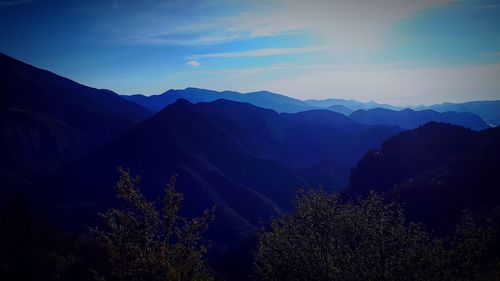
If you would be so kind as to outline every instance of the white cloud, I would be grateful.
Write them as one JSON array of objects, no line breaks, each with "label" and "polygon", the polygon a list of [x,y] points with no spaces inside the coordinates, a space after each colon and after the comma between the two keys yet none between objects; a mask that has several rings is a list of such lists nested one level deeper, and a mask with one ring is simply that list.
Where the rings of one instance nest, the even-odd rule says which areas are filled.
[{"label": "white cloud", "polygon": [[194,60],[189,60],[191,61],[187,61],[186,64],[193,67],[199,67],[200,65],[200,63],[198,61]]},{"label": "white cloud", "polygon": [[247,51],[233,52],[215,53],[201,54],[189,56],[189,59],[216,58],[223,58],[246,57],[255,57],[270,56],[287,55],[304,53],[321,51],[326,49],[323,47],[305,47],[303,48],[274,48],[260,49]]}]

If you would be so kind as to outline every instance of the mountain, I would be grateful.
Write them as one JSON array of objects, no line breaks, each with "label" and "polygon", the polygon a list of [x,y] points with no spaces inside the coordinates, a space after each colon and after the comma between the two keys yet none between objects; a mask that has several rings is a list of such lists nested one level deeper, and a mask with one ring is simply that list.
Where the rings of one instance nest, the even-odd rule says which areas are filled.
[{"label": "mountain", "polygon": [[265,108],[272,109],[278,112],[297,112],[309,110],[315,108],[309,106],[300,100],[266,91],[253,92],[244,94],[232,91],[225,91],[221,92],[195,88],[187,88],[183,90],[169,90],[162,94],[149,96],[139,95],[123,96],[124,98],[137,103],[154,111],[159,111],[169,105],[180,99],[185,99],[193,103],[206,102],[210,102],[219,99],[223,99],[241,102],[247,102],[260,107]]},{"label": "mountain", "polygon": [[340,113],[334,112],[327,110],[320,110],[313,110],[295,113],[293,114],[283,113],[282,115],[286,117],[291,120],[306,122],[317,123],[327,126],[337,128],[343,128],[349,130],[358,129],[364,127],[364,126],[354,121],[350,118]]},{"label": "mountain", "polygon": [[469,112],[475,114],[480,117],[488,123],[494,126],[500,125],[500,103],[499,99],[494,101],[473,101],[462,103],[445,103],[428,106],[424,106],[416,107],[416,109],[431,109],[440,112],[450,111],[463,112]]},{"label": "mountain", "polygon": [[80,212],[95,214],[99,209],[112,204],[114,195],[112,187],[116,179],[116,166],[130,167],[131,172],[143,176],[142,188],[148,198],[156,198],[171,175],[178,174],[178,188],[184,194],[186,215],[198,215],[201,210],[215,204],[217,208],[216,220],[210,236],[220,247],[241,241],[254,232],[262,221],[266,220],[270,214],[289,209],[295,188],[322,184],[328,190],[344,188],[347,184],[349,170],[368,149],[378,147],[382,140],[400,131],[398,127],[361,125],[338,113],[327,111],[312,111],[293,114],[281,114],[249,104],[223,100],[206,103],[193,104],[185,100],[178,101],[111,141],[66,167],[55,181],[46,185],[57,187],[49,193],[57,195],[60,200],[52,205],[59,204],[66,212],[56,214],[64,216]]},{"label": "mountain", "polygon": [[368,102],[361,102],[356,100],[348,99],[350,100],[329,98],[330,99],[316,100],[314,99],[306,100],[305,103],[313,107],[324,108],[329,108],[333,107],[334,108],[339,106],[350,109],[352,113],[352,111],[360,110],[362,109],[366,110],[374,108],[384,108],[394,110],[400,110],[403,108],[396,106],[385,104],[377,103],[372,101]]},{"label": "mountain", "polygon": [[33,177],[47,174],[54,171],[63,163],[74,159],[95,147],[111,139],[130,127],[148,117],[151,113],[148,109],[124,99],[115,93],[107,90],[99,90],[82,85],[45,70],[40,69],[16,60],[0,53],[0,91],[1,95],[0,114],[0,151],[2,155],[0,162],[0,177],[5,189],[10,185],[29,185]]},{"label": "mountain", "polygon": [[412,129],[431,121],[442,122],[458,125],[476,130],[481,130],[491,127],[479,117],[471,113],[465,112],[458,113],[456,112],[444,112],[440,113],[432,110],[427,110],[415,111],[411,109],[406,109],[399,111],[381,108],[374,108],[376,109],[364,110],[359,110],[350,114],[349,117],[358,123],[372,125],[376,124],[383,125],[394,125],[406,129]]},{"label": "mountain", "polygon": [[371,190],[385,193],[402,202],[410,218],[424,222],[438,229],[447,227],[454,223],[464,209],[468,209],[480,214],[491,212],[496,206],[500,206],[500,165],[498,161],[500,154],[500,128],[492,128],[478,132],[448,124],[432,122],[413,130],[401,132],[385,141],[380,150],[373,150],[366,154],[352,171],[348,193],[355,195],[365,194]]},{"label": "mountain", "polygon": [[[183,90],[168,90],[162,94],[149,96],[139,95],[123,95],[124,98],[139,104],[155,112],[159,111],[168,105],[173,103],[179,99],[185,99],[193,103],[214,101],[218,99],[225,99],[234,101],[250,103],[257,106],[274,110],[278,112],[282,112],[293,113],[317,109],[324,109],[336,112],[341,113],[347,116],[356,111],[368,111],[379,108],[394,111],[401,111],[406,108],[402,107],[374,102],[361,102],[356,100],[334,99],[334,98],[319,100],[310,99],[305,101],[266,91],[262,91],[242,94],[234,91],[225,91],[221,92],[196,88],[187,88]],[[492,126],[496,126],[500,124],[500,101],[473,101],[469,102],[457,104],[453,103],[446,103],[428,106],[423,106],[407,107],[417,111],[424,111],[420,115],[425,115],[428,117],[416,116],[408,116],[408,111],[403,118],[416,120],[407,120],[404,128],[410,129],[430,121],[438,121],[449,122],[447,119],[455,120],[455,118],[462,119],[459,123],[453,122],[450,123],[462,125],[462,121],[468,127],[479,129],[480,128],[486,128],[483,123],[471,116],[461,115],[452,116],[453,114],[447,112],[471,113],[478,116]],[[436,119],[436,115],[427,110],[431,110],[448,114],[442,119]],[[401,125],[389,122],[381,124]]]},{"label": "mountain", "polygon": [[317,100],[309,100],[303,101],[267,91],[262,91],[247,93],[241,93],[233,91],[225,91],[221,92],[196,88],[187,88],[183,90],[168,90],[162,94],[156,95],[146,96],[138,94],[138,95],[123,96],[124,98],[137,103],[153,111],[158,111],[180,99],[185,99],[193,103],[214,101],[218,99],[225,99],[234,101],[250,103],[257,106],[274,110],[280,112],[294,113],[316,109],[324,109],[348,115],[355,110],[377,108],[385,108],[397,110],[401,109],[400,107],[372,102],[365,103],[354,100],[333,99]]},{"label": "mountain", "polygon": [[347,116],[353,112],[353,110],[343,105],[334,105],[336,104],[329,106],[325,108],[325,109],[336,112],[340,113]]}]

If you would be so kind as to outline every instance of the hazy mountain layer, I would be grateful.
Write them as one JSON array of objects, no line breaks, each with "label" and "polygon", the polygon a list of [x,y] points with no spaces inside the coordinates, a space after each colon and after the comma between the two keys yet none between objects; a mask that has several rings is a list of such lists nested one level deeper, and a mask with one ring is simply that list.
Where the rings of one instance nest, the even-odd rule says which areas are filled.
[{"label": "hazy mountain layer", "polygon": [[398,111],[380,108],[374,108],[376,109],[364,110],[359,110],[352,113],[348,116],[353,120],[361,124],[374,125],[391,125],[398,126],[405,129],[412,129],[431,121],[448,123],[458,125],[476,130],[481,130],[491,127],[481,119],[481,118],[474,114],[466,112],[444,112],[440,113],[432,110],[427,110],[415,111],[411,109],[406,109]]},{"label": "hazy mountain layer", "polygon": [[500,101],[497,100],[493,101],[473,101],[461,103],[445,103],[428,106],[416,107],[416,109],[431,109],[440,112],[450,111],[463,112],[468,112],[473,113],[480,117],[488,123],[496,126],[500,125]]}]

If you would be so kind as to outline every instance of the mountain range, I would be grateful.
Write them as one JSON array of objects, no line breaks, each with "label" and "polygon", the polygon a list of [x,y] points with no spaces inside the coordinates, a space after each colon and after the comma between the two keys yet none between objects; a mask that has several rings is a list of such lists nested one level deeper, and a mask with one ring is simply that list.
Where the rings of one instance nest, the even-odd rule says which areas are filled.
[{"label": "mountain range", "polygon": [[461,103],[445,103],[428,106],[423,106],[415,107],[416,110],[427,109],[434,110],[440,112],[452,111],[459,112],[467,112],[475,114],[480,117],[488,123],[494,126],[500,125],[500,101],[496,100],[491,101],[473,101]]},{"label": "mountain range", "polygon": [[356,110],[362,109],[381,108],[386,108],[400,111],[400,107],[372,102],[365,103],[354,100],[335,99],[315,100],[308,100],[304,101],[268,91],[262,91],[246,93],[242,93],[233,91],[225,91],[221,92],[190,87],[185,89],[169,90],[161,94],[147,96],[139,94],[135,95],[123,95],[124,98],[137,103],[153,111],[158,111],[180,99],[186,99],[193,103],[213,101],[219,99],[225,99],[240,102],[247,102],[263,108],[271,109],[280,112],[292,113],[317,109],[324,109],[340,113],[347,115]]},{"label": "mountain range", "polygon": [[423,110],[417,111],[410,109],[406,109],[398,111],[382,108],[373,108],[375,109],[363,110],[358,110],[350,114],[349,117],[353,120],[359,123],[369,125],[393,125],[405,129],[412,129],[431,121],[447,123],[458,125],[476,130],[481,130],[491,128],[488,124],[475,114],[467,112],[459,112],[451,111],[442,113],[432,110]]},{"label": "mountain range", "polygon": [[183,90],[169,90],[164,93],[157,95],[146,96],[142,95],[138,95],[122,96],[127,100],[135,102],[148,108],[153,111],[159,111],[168,105],[173,103],[179,99],[186,99],[193,103],[214,101],[218,99],[223,99],[241,102],[248,102],[260,107],[272,109],[278,112],[292,112],[306,111],[314,108],[300,100],[277,94],[266,91],[262,91],[243,94],[235,91],[225,91],[221,92],[196,88],[187,88]]},{"label": "mountain range", "polygon": [[457,104],[448,103],[429,106],[413,106],[403,107],[373,102],[362,102],[354,100],[335,99],[313,100],[301,100],[266,91],[243,93],[232,91],[225,91],[221,92],[195,88],[187,88],[182,90],[169,90],[161,94],[148,96],[138,95],[122,96],[127,100],[135,102],[155,112],[160,110],[179,99],[186,99],[193,103],[214,101],[218,99],[225,99],[240,102],[246,102],[260,107],[274,110],[278,112],[293,113],[318,109],[328,110],[344,114],[366,124],[385,124],[396,125],[406,129],[411,129],[430,121],[446,122],[479,130],[490,127],[500,125],[500,101],[479,101]]},{"label": "mountain range", "polygon": [[[137,103],[151,110],[156,112],[179,99],[186,99],[193,103],[213,101],[219,99],[224,99],[241,102],[247,102],[257,106],[274,110],[278,112],[285,112],[292,113],[317,109],[323,109],[341,113],[347,116],[356,111],[366,111],[377,110],[368,114],[379,114],[383,113],[382,109],[390,110],[390,112],[399,111],[404,111],[401,114],[403,118],[418,119],[428,121],[430,120],[448,122],[459,125],[465,125],[459,122],[453,122],[455,117],[464,120],[468,118],[475,119],[464,122],[475,123],[471,128],[483,129],[485,122],[489,126],[496,126],[500,124],[500,101],[475,101],[463,103],[446,103],[428,106],[409,106],[405,107],[373,102],[362,102],[354,100],[334,99],[312,100],[305,100],[305,101],[266,91],[247,93],[241,93],[233,91],[228,91],[220,92],[195,88],[187,88],[182,90],[169,90],[161,94],[148,96],[142,95],[123,95],[124,98]],[[404,126],[406,128],[414,128],[422,123],[415,120],[407,122]],[[447,116],[439,117],[437,113],[454,112],[467,114],[458,116],[452,116],[448,113]],[[476,115],[484,120],[483,124],[479,124],[478,118],[472,115]],[[416,112],[422,113],[411,113],[412,116],[408,116],[409,111],[406,109],[411,109]],[[381,122],[387,123],[386,119]],[[411,127],[408,123],[412,123]]]},{"label": "mountain range", "polygon": [[498,166],[500,137],[499,130],[488,125],[497,116],[496,101],[471,103],[447,112],[446,107],[405,109],[389,105],[335,99],[302,101],[266,91],[242,94],[237,92],[221,92],[192,88],[172,90],[157,96],[121,96],[111,91],[88,87],[52,73],[26,64],[4,55],[0,55],[1,126],[0,131],[0,179],[2,183],[0,194],[5,201],[11,194],[21,194],[34,202],[38,215],[73,230],[97,223],[97,213],[116,204],[114,187],[117,177],[116,168],[120,166],[142,177],[141,190],[152,200],[160,195],[170,176],[177,175],[177,187],[184,195],[184,215],[191,217],[211,206],[216,206],[216,221],[207,234],[213,240],[215,251],[222,251],[245,241],[272,216],[290,210],[295,189],[323,186],[326,190],[343,192],[347,196],[357,196],[375,190],[403,203],[412,218],[434,226],[446,225],[446,217],[456,218],[464,207],[478,210],[498,205]]},{"label": "mountain range", "polygon": [[178,188],[184,195],[187,215],[191,216],[212,205],[217,205],[217,219],[212,229],[212,237],[215,242],[227,245],[241,241],[256,231],[259,223],[272,214],[288,210],[296,188],[321,185],[330,190],[341,190],[346,187],[350,169],[368,149],[378,147],[382,141],[400,130],[394,126],[370,126],[358,124],[341,114],[324,110],[287,114],[257,107],[251,104],[222,100],[206,103],[193,104],[185,100],[179,100],[147,120],[129,130],[117,138],[69,165],[61,172],[56,182],[49,185],[61,188],[50,193],[63,197],[66,214],[76,205],[81,212],[81,204],[98,208],[109,205],[114,197],[112,186],[116,179],[116,166],[122,166],[143,177],[142,186],[148,198],[156,198],[171,175],[178,175]]}]

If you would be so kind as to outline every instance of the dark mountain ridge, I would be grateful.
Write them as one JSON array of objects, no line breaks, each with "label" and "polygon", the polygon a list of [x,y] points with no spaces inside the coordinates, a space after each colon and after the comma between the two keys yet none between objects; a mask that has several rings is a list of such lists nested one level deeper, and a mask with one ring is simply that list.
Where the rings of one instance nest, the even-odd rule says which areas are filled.
[{"label": "dark mountain ridge", "polygon": [[141,106],[123,99],[118,95],[108,90],[99,90],[82,85],[45,70],[39,69],[4,55],[0,53],[0,81],[1,105],[0,149],[2,156],[0,167],[0,178],[9,185],[19,186],[29,185],[35,177],[48,174],[56,170],[63,163],[74,159],[86,152],[111,139],[128,128],[150,116],[151,112],[147,109]]},{"label": "dark mountain ridge", "polygon": [[353,170],[348,190],[349,194],[365,194],[370,190],[386,193],[402,202],[411,218],[425,222],[439,229],[454,223],[463,209],[468,209],[478,212],[490,211],[500,205],[500,185],[499,164],[498,160],[500,156],[500,128],[492,128],[478,132],[448,124],[432,122],[413,130],[402,132],[390,138],[384,142],[380,150],[373,150],[364,156]]}]

